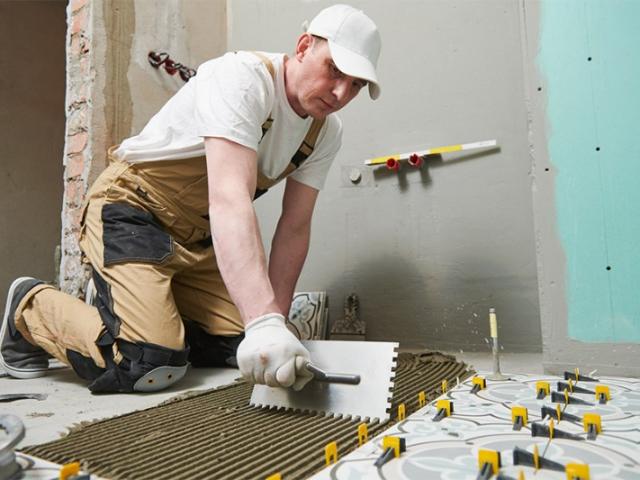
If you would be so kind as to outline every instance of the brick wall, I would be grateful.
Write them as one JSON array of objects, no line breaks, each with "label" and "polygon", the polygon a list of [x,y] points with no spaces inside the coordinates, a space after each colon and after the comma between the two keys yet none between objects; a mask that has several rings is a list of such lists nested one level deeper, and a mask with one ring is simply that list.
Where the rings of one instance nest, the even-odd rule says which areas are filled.
[{"label": "brick wall", "polygon": [[88,272],[87,267],[82,264],[78,240],[82,206],[88,186],[88,178],[91,162],[91,151],[90,128],[92,102],[91,95],[94,82],[94,74],[91,64],[92,57],[91,44],[91,23],[92,3],[88,0],[70,0],[67,9],[68,30],[66,43],[67,48],[66,129],[64,157],[64,192],[62,214],[62,225],[60,283],[61,289],[74,295],[83,294]]}]

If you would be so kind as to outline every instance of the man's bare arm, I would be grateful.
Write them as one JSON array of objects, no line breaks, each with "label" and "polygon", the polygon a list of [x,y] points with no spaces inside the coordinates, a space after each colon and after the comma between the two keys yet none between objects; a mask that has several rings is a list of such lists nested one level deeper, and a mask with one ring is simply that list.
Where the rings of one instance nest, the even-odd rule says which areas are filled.
[{"label": "man's bare arm", "polygon": [[276,387],[292,387],[298,391],[314,376],[304,367],[310,358],[309,352],[286,327],[285,319],[276,301],[274,291],[269,278],[264,250],[252,201],[255,193],[257,161],[254,151],[228,140],[208,137],[205,141],[209,190],[209,210],[213,241],[219,268],[226,286],[245,323],[245,337],[238,346],[236,358],[243,377],[249,381]]},{"label": "man's bare arm", "polygon": [[262,315],[275,312],[282,313],[279,307],[268,275],[266,258],[252,201],[255,192],[257,163],[256,152],[248,148],[226,139],[209,137],[205,139],[205,147],[207,162],[209,197],[209,210],[212,234],[218,265],[226,286],[246,325],[249,321]]},{"label": "man's bare arm", "polygon": [[282,213],[277,226],[272,243],[269,265],[269,275],[280,310],[286,315],[288,314],[294,290],[307,255],[310,236],[312,216],[318,193],[315,189],[290,178],[287,182],[282,207]]}]

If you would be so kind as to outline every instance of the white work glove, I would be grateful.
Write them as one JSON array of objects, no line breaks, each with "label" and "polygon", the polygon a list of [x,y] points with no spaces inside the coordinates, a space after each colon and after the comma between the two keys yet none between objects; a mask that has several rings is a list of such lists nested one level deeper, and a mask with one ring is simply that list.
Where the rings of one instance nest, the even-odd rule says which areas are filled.
[{"label": "white work glove", "polygon": [[294,335],[286,328],[284,315],[274,313],[261,316],[249,323],[245,328],[245,337],[239,345],[236,355],[240,371],[244,378],[251,383],[264,384],[273,387],[292,387],[296,391],[301,390],[314,376],[303,366],[311,359],[308,351]]}]

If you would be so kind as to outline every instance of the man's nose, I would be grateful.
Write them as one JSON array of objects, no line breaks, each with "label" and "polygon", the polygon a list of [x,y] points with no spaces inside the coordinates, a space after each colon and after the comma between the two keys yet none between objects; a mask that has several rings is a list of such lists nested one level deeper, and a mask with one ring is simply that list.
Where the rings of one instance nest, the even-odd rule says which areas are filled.
[{"label": "man's nose", "polygon": [[350,83],[348,79],[343,78],[336,81],[332,92],[339,104],[343,103],[347,97],[349,93],[349,87]]}]

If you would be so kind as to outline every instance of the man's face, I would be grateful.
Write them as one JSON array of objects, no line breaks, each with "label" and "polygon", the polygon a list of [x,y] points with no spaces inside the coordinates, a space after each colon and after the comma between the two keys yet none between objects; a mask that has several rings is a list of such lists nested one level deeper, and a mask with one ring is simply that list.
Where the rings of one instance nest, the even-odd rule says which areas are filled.
[{"label": "man's face", "polygon": [[368,81],[346,75],[337,68],[332,59],[327,41],[308,36],[308,44],[299,45],[298,57],[301,61],[301,73],[297,97],[300,107],[306,114],[316,118],[323,118],[332,113],[341,109],[352,100],[367,83]]}]

